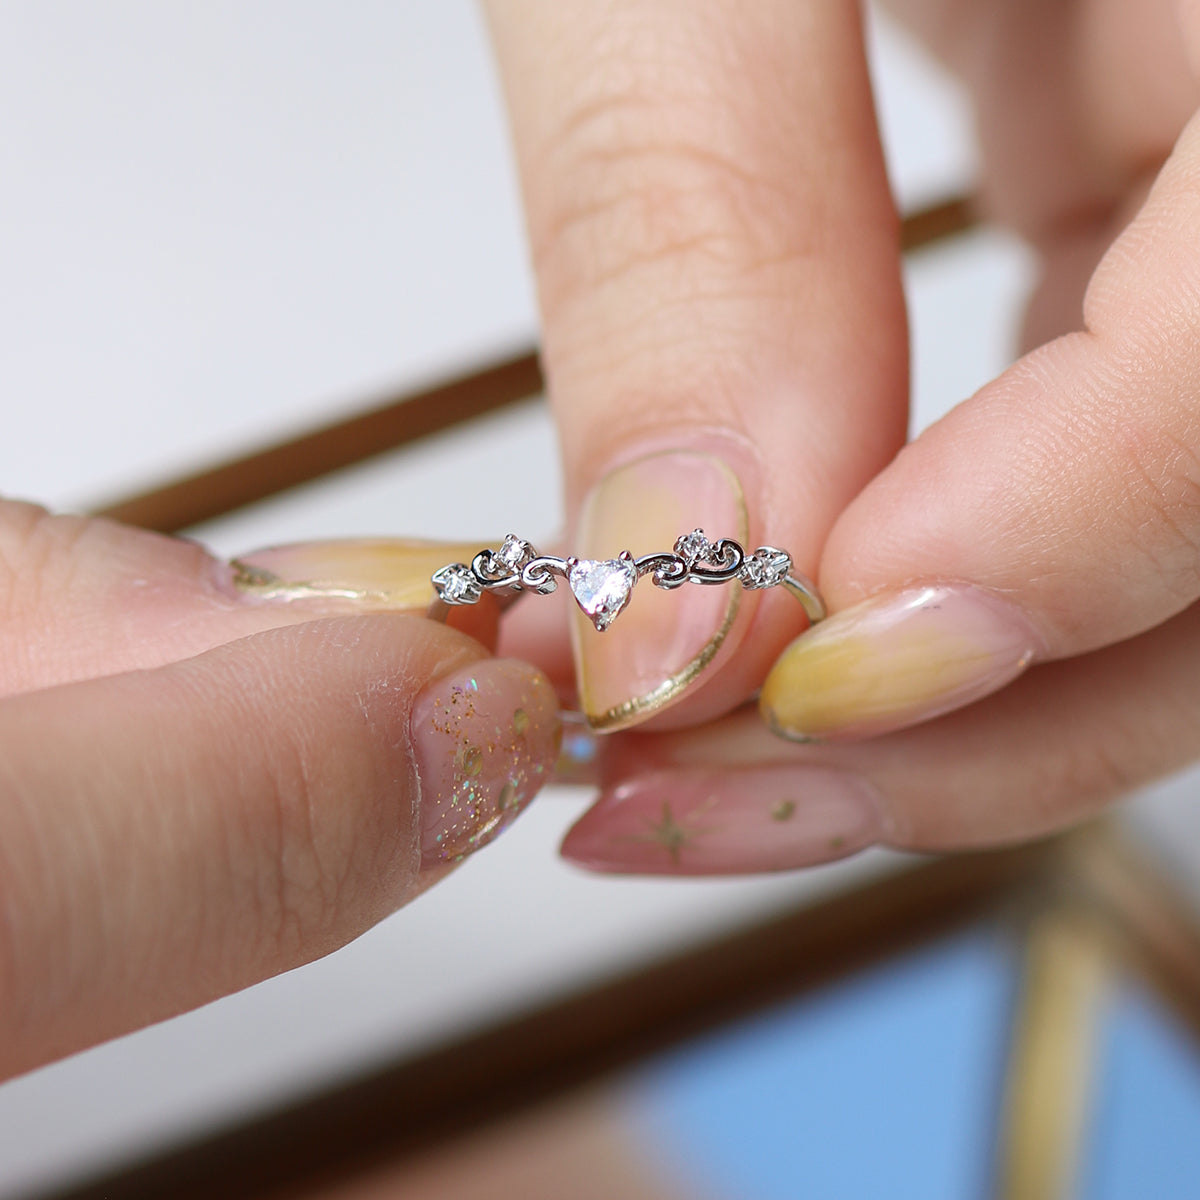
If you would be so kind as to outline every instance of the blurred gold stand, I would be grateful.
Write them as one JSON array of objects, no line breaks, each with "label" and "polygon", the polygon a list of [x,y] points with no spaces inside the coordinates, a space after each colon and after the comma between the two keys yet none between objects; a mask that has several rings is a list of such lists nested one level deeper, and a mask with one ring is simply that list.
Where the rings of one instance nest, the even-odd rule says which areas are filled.
[{"label": "blurred gold stand", "polygon": [[362,1178],[404,1169],[444,1147],[460,1146],[501,1123],[547,1110],[655,1054],[759,1010],[815,990],[968,926],[991,922],[1024,947],[1022,994],[1014,1023],[995,1168],[997,1200],[1067,1200],[1077,1173],[1082,1105],[1092,1061],[1094,1015],[1100,990],[1117,971],[1135,972],[1200,1040],[1200,936],[1193,914],[1164,881],[1157,867],[1110,827],[1100,823],[1032,846],[932,860],[882,880],[750,928],[430,1052],[394,1064],[158,1159],[62,1194],[61,1200],[321,1199]]},{"label": "blurred gold stand", "polygon": [[[768,1005],[814,989],[972,923],[986,921],[1004,928],[1022,945],[1023,979],[1013,1028],[993,1176],[997,1200],[1064,1200],[1074,1194],[1088,1077],[1093,1064],[1097,1006],[1117,972],[1139,974],[1200,1040],[1200,934],[1193,910],[1174,891],[1159,868],[1107,822],[1031,846],[925,861],[875,883],[771,920],[456,1042],[402,1061],[159,1158],[59,1195],[62,1200],[195,1200],[326,1196],[348,1182],[464,1139],[518,1114],[537,1111],[659,1051]],[[177,532],[538,395],[543,383],[532,348],[498,364],[414,394],[393,397],[337,422],[102,507],[103,514],[164,532]],[[904,250],[917,250],[972,228],[972,201],[960,198],[914,214],[903,222]]]}]

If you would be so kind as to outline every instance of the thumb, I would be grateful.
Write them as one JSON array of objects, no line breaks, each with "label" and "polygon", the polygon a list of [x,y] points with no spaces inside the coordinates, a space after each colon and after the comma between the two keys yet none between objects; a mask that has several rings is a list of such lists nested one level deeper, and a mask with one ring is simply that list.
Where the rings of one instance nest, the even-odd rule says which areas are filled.
[{"label": "thumb", "polygon": [[779,732],[795,737],[860,736],[885,732],[955,709],[1008,683],[1031,662],[1071,658],[1128,640],[1169,620],[1200,600],[1200,406],[1197,402],[1197,331],[1200,327],[1200,117],[1192,118],[1139,213],[1104,257],[1091,280],[1084,306],[1086,328],[1036,349],[922,435],[849,506],[828,541],[821,579],[836,615],[785,650],[763,687],[763,714]]},{"label": "thumb", "polygon": [[552,690],[539,672],[516,661],[484,659],[479,644],[452,630],[410,615],[335,618],[273,629],[161,667],[72,683],[0,701],[0,1076],[12,1074],[235,990],[330,952],[412,898],[506,826],[536,792],[554,765],[559,727]]}]

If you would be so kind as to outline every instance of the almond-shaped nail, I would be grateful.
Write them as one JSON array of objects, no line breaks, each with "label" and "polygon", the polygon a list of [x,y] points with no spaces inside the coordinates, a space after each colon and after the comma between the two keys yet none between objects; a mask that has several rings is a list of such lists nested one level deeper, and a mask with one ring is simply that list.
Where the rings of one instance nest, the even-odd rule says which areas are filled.
[{"label": "almond-shaped nail", "polygon": [[515,660],[484,659],[427,685],[415,702],[410,723],[418,779],[421,862],[425,868],[456,862],[496,838],[550,778],[560,750],[561,725],[552,684],[535,668]]},{"label": "almond-shaped nail", "polygon": [[400,539],[332,539],[270,547],[232,560],[233,586],[244,596],[271,601],[320,600],[324,606],[383,609],[426,608],[435,595],[430,575],[448,562],[468,561],[487,541],[465,544]]},{"label": "almond-shaped nail", "polygon": [[[678,699],[716,655],[734,622],[742,592],[740,588],[683,587],[670,592],[644,585],[634,589],[627,610],[605,632],[598,632],[583,612],[573,613],[572,631],[581,705],[592,727],[607,731],[633,726]],[[742,488],[732,469],[716,455],[696,450],[674,450],[649,454],[614,469],[597,484],[583,504],[574,553],[582,559],[610,560],[627,550],[636,556],[670,549],[681,534],[700,527],[712,538],[747,539],[747,510]]]},{"label": "almond-shaped nail", "polygon": [[1032,625],[1016,607],[992,594],[965,584],[921,587],[875,597],[839,613],[802,634],[784,650],[766,679],[760,697],[760,711],[772,729],[783,736],[803,740],[865,737],[889,732],[951,711],[999,689],[1019,675],[1036,657],[1042,645]]},{"label": "almond-shaped nail", "polygon": [[819,767],[798,765],[733,771],[684,770],[659,773],[628,782],[604,794],[566,835],[561,854],[582,866],[599,872],[683,876],[731,875],[788,870],[840,859],[884,838],[883,806],[873,785],[851,774]]}]

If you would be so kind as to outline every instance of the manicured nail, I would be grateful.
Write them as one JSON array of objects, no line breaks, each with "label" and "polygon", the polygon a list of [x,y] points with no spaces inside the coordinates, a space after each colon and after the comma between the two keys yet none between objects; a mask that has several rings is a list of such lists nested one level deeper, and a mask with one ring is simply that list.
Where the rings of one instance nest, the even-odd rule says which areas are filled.
[{"label": "manicured nail", "polygon": [[[628,608],[610,628],[599,634],[581,611],[573,613],[572,630],[581,705],[592,727],[608,731],[634,725],[678,699],[716,655],[731,627],[742,595],[740,588],[683,587],[670,592],[644,585],[635,589]],[[704,452],[689,450],[653,453],[615,469],[601,480],[583,504],[575,552],[580,558],[611,559],[627,549],[635,556],[670,549],[680,534],[700,527],[712,538],[729,537],[744,541],[748,537],[746,500],[736,475],[721,459]]]},{"label": "manicured nail", "polygon": [[427,607],[435,595],[430,576],[440,567],[455,561],[469,561],[486,540],[471,545],[396,539],[341,539],[290,544],[261,550],[233,559],[233,586],[244,596],[270,601],[322,600],[323,607],[341,604],[350,609],[395,609]]},{"label": "manicured nail", "polygon": [[548,680],[531,666],[514,660],[485,659],[428,684],[412,709],[411,725],[420,797],[420,843],[423,868],[458,861],[499,836],[550,777],[560,750],[561,728],[554,692]]},{"label": "manicured nail", "polygon": [[566,858],[592,870],[613,873],[695,876],[756,873],[794,869],[843,858],[881,840],[885,832],[880,799],[873,786],[853,775],[818,767],[801,765],[731,771],[680,770],[648,776],[607,791],[567,834],[561,850]]},{"label": "manicured nail", "polygon": [[1015,607],[991,594],[964,584],[926,587],[875,597],[835,615],[801,635],[779,657],[765,681],[760,698],[761,714],[775,732],[792,739],[811,740],[878,735],[943,714],[983,697],[1010,682],[1032,662],[1042,645],[1033,628]]}]

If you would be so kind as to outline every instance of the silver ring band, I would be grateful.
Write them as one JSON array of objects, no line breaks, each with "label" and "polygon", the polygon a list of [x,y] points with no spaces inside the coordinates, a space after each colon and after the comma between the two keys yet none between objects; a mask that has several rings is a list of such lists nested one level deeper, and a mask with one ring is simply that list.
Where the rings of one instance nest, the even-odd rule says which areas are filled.
[{"label": "silver ring band", "polygon": [[433,573],[431,580],[439,598],[430,606],[429,615],[443,620],[451,606],[476,604],[487,591],[505,605],[525,591],[545,595],[555,591],[560,577],[567,582],[578,604],[599,632],[608,628],[629,602],[634,586],[647,574],[655,586],[670,591],[685,584],[718,585],[735,581],[750,591],[782,586],[799,601],[812,624],[826,616],[825,605],[812,582],[792,570],[791,556],[785,551],[764,545],[748,554],[737,541],[725,538],[711,543],[700,528],[678,538],[672,552],[652,553],[636,558],[626,550],[613,559],[597,560],[542,555],[528,542],[510,533],[498,550],[482,549],[469,564],[450,563]]}]

